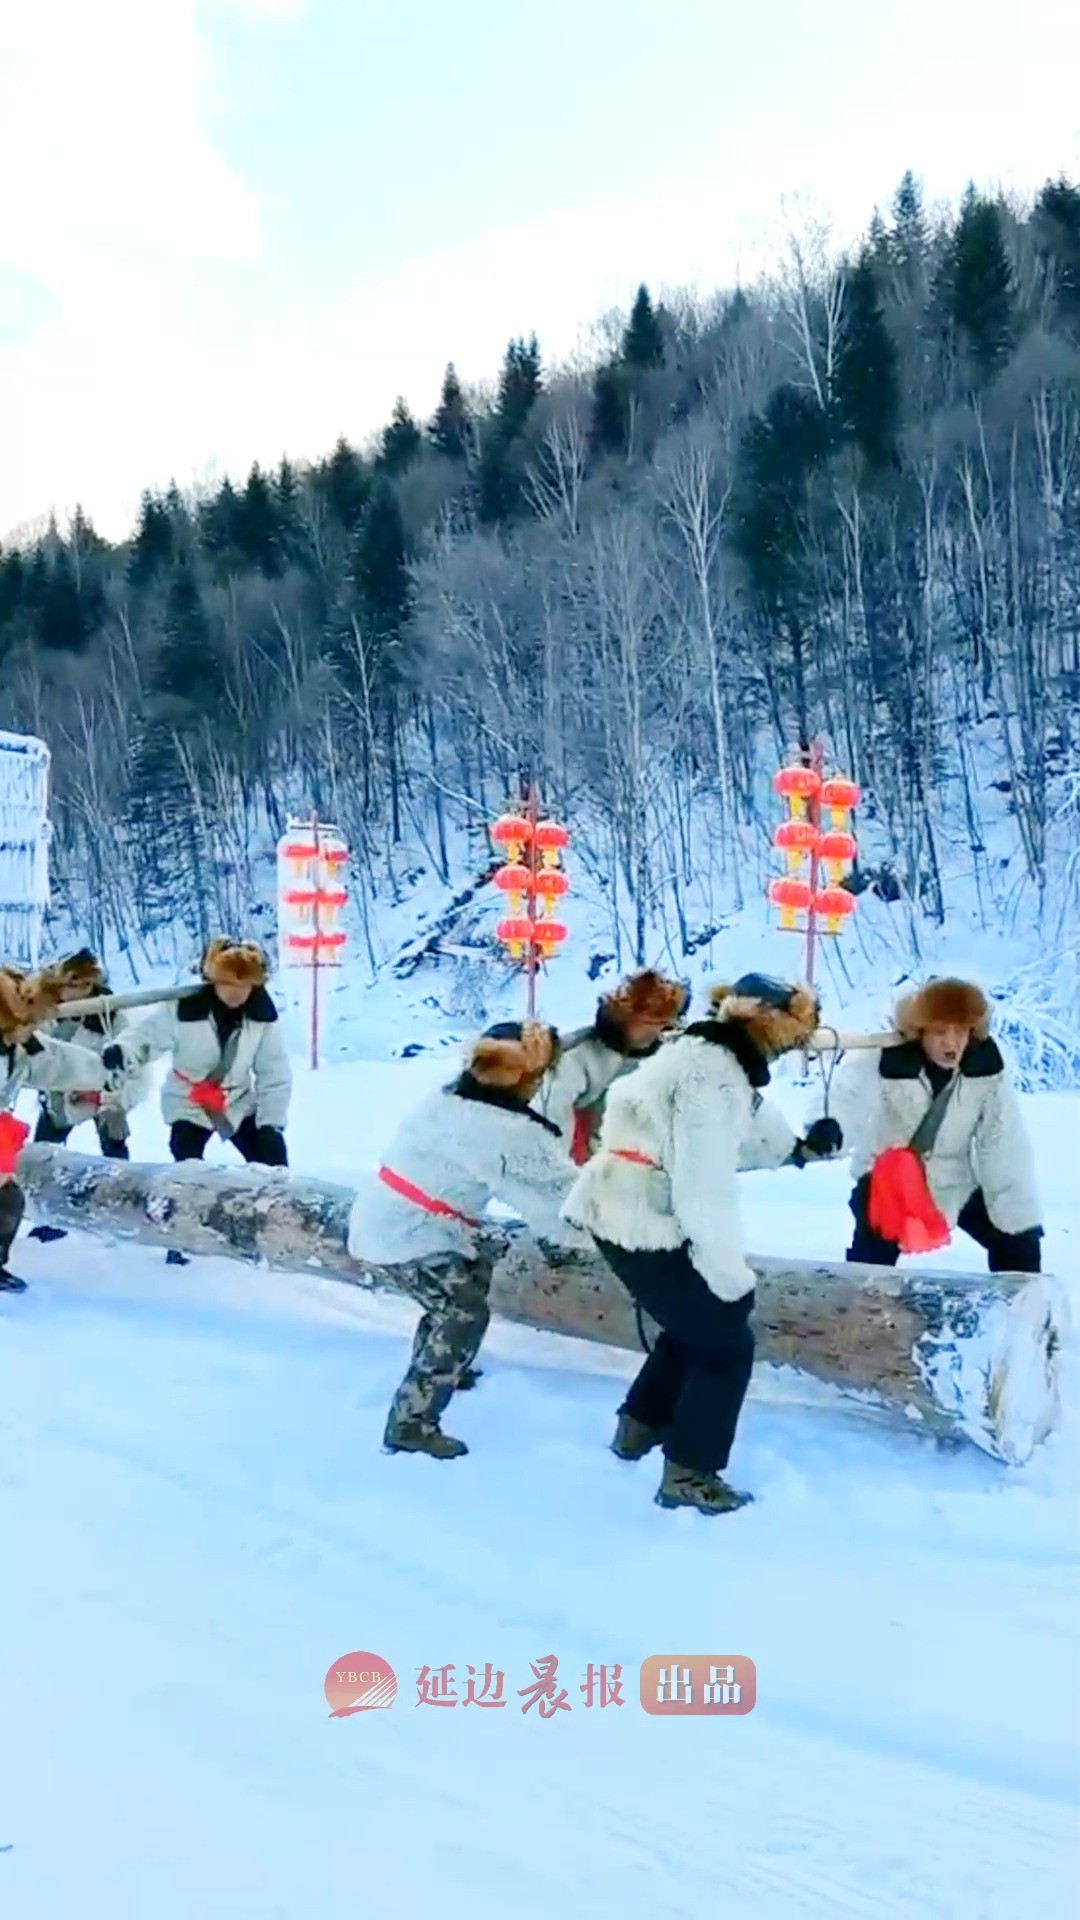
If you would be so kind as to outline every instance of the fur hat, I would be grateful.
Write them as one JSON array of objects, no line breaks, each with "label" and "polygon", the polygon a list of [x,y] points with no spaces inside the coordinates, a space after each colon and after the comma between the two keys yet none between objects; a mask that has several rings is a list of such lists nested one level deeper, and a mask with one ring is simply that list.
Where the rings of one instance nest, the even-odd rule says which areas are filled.
[{"label": "fur hat", "polygon": [[64,993],[80,998],[90,998],[101,993],[105,987],[105,977],[101,963],[90,949],[85,947],[42,969],[42,980],[56,983]]},{"label": "fur hat", "polygon": [[252,941],[238,941],[228,937],[218,937],[211,941],[202,956],[201,971],[203,978],[212,985],[248,986],[255,987],[265,984],[270,970],[268,958],[260,946]]},{"label": "fur hat", "polygon": [[671,979],[651,969],[645,969],[629,976],[601,999],[600,1005],[605,1015],[622,1029],[637,1019],[673,1024],[685,1010],[689,999],[688,991],[682,982]]},{"label": "fur hat", "polygon": [[816,992],[808,985],[790,985],[766,975],[751,973],[739,978],[733,986],[717,985],[710,989],[709,998],[713,1018],[720,1022],[737,1021],[745,1028],[760,1050],[770,1057],[776,1057],[801,1045],[815,1032],[820,1020],[820,1004]]},{"label": "fur hat", "polygon": [[40,973],[28,975],[15,967],[0,967],[0,1041],[10,1045],[29,1035],[37,1025],[52,1018],[62,998],[59,984]]},{"label": "fur hat", "polygon": [[894,1023],[897,1030],[906,1040],[917,1039],[929,1027],[954,1026],[967,1029],[978,1039],[986,1039],[990,1025],[990,1007],[985,995],[977,985],[957,978],[932,978],[914,992],[904,997],[895,1008]]},{"label": "fur hat", "polygon": [[511,1092],[531,1088],[552,1065],[558,1054],[559,1040],[556,1030],[536,1022],[503,1022],[487,1030],[475,1044],[468,1060],[467,1070],[480,1085]]}]

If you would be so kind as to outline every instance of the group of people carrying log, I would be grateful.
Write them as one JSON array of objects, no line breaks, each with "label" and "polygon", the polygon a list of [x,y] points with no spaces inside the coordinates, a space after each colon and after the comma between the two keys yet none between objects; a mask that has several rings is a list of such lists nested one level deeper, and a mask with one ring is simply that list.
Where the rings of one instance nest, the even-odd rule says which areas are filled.
[{"label": "group of people carrying log", "polygon": [[[525,1220],[555,1272],[600,1254],[658,1334],[618,1412],[612,1451],[628,1463],[662,1450],[658,1505],[719,1515],[752,1499],[724,1478],[752,1369],[754,1280],[743,1249],[737,1174],[756,1168],[802,1167],[850,1153],[855,1178],[848,1260],[893,1266],[902,1252],[942,1245],[957,1224],[986,1250],[991,1272],[1039,1272],[1041,1229],[1031,1147],[979,987],[957,979],[933,979],[899,1003],[891,1044],[843,1055],[818,1114],[798,1137],[765,1094],[776,1059],[810,1045],[822,1022],[814,990],[754,972],[710,991],[705,1017],[692,1020],[685,985],[645,969],[602,995],[592,1025],[565,1037],[541,1022],[500,1022],[474,1042],[457,1077],[413,1108],[356,1190],[346,1234],[349,1253],[422,1307],[408,1368],[388,1411],[385,1449],[455,1459],[468,1449],[440,1425],[454,1392],[475,1386],[493,1273],[512,1232],[487,1210],[493,1202]],[[253,942],[217,939],[203,953],[199,989],[138,1023],[91,1014],[65,1022],[63,1008],[103,991],[101,967],[86,950],[32,976],[0,968],[0,1109],[26,1084],[40,1091],[37,1140],[64,1141],[84,1118],[95,1120],[104,1154],[127,1156],[126,1112],[145,1095],[148,1063],[171,1056],[161,1098],[174,1159],[201,1158],[212,1131],[230,1139],[247,1161],[284,1168],[291,1071],[267,985],[268,960]],[[6,1265],[24,1206],[15,1178],[0,1176],[0,1285],[14,1285]]]}]

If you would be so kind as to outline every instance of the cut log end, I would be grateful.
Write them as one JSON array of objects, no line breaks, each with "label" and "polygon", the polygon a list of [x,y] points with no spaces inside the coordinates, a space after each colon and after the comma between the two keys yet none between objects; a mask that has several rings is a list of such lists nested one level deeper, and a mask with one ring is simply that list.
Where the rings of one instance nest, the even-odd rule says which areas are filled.
[{"label": "cut log end", "polygon": [[[1059,1424],[1061,1351],[1069,1320],[1064,1290],[1052,1277],[897,1270],[748,1255],[756,1279],[755,1327],[761,1364],[791,1368],[865,1403],[869,1399],[936,1435],[961,1435],[1007,1465],[1022,1466]],[[323,1271],[356,1286],[386,1287],[393,1273],[352,1261],[345,1245],[352,1190],[281,1170],[138,1164],[86,1157],[50,1147],[30,1145],[20,1156],[17,1176],[30,1197],[54,1223],[198,1255],[219,1255],[289,1271]],[[491,1307],[501,1317],[541,1329],[639,1352],[639,1332],[631,1299],[600,1258],[554,1272],[531,1241],[518,1237],[495,1271]]]}]

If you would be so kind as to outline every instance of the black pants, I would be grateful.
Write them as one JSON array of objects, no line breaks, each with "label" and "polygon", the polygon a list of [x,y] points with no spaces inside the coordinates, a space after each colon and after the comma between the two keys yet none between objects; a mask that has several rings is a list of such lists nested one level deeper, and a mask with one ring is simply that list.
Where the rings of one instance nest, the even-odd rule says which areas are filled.
[{"label": "black pants", "polygon": [[[70,1125],[57,1123],[45,1108],[40,1111],[33,1138],[36,1143],[64,1145],[74,1128]],[[95,1118],[94,1122],[103,1156],[124,1159],[130,1158],[126,1135],[120,1137],[109,1132],[102,1120]]]},{"label": "black pants", "polygon": [[25,1211],[25,1198],[22,1190],[13,1178],[0,1182],[0,1272],[5,1271],[12,1246]]},{"label": "black pants", "polygon": [[[257,1127],[254,1115],[248,1114],[231,1135],[231,1142],[238,1150],[246,1162],[285,1167],[288,1163],[285,1139],[281,1130],[267,1126]],[[213,1130],[186,1119],[173,1122],[170,1131],[170,1149],[173,1159],[178,1162],[202,1158]]]},{"label": "black pants", "polygon": [[[959,1213],[957,1225],[988,1252],[988,1271],[1035,1274],[1041,1272],[1041,1249],[1042,1227],[1036,1226],[1014,1234],[1002,1232],[990,1219],[981,1189],[976,1188]],[[849,1205],[855,1220],[855,1232],[845,1257],[850,1261],[891,1267],[896,1265],[900,1252],[898,1244],[884,1239],[872,1230],[868,1223],[869,1179],[868,1175],[859,1180],[851,1195]]]},{"label": "black pants", "polygon": [[663,1453],[675,1464],[712,1474],[726,1467],[752,1371],[755,1342],[748,1320],[755,1300],[752,1289],[734,1303],[718,1299],[691,1261],[686,1245],[676,1250],[628,1250],[597,1238],[598,1250],[637,1303],[662,1328],[653,1351],[645,1360],[620,1409],[663,1436]]}]

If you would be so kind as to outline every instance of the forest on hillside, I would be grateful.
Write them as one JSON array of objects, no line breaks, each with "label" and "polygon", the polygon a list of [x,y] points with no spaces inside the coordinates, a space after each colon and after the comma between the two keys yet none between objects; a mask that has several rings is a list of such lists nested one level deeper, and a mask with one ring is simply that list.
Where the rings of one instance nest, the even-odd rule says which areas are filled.
[{"label": "forest on hillside", "polygon": [[[607,886],[630,958],[643,958],[658,910],[688,953],[700,935],[689,896],[706,875],[710,900],[739,904],[742,848],[765,833],[776,759],[819,733],[862,786],[877,866],[853,877],[940,923],[958,871],[991,926],[1019,910],[1055,941],[1076,863],[1080,689],[1080,188],[1058,179],[1023,211],[972,190],[948,218],[930,219],[911,174],[851,258],[836,257],[819,231],[796,233],[768,283],[702,301],[654,299],[643,286],[602,360],[588,370],[545,367],[535,338],[511,341],[493,393],[466,392],[449,365],[435,417],[417,422],[403,402],[371,447],[340,441],[317,465],[252,471],[199,497],[146,494],[130,543],[106,544],[84,515],[0,556],[0,708],[4,725],[43,736],[53,752],[54,891],[93,943],[127,948],[176,923],[193,936],[247,921],[261,890],[254,863],[291,808],[316,806],[345,830],[367,895],[395,896],[419,853],[450,887],[486,865],[485,826],[522,770],[575,822],[575,851]],[[990,805],[1008,822],[1007,859],[985,832]]]}]

